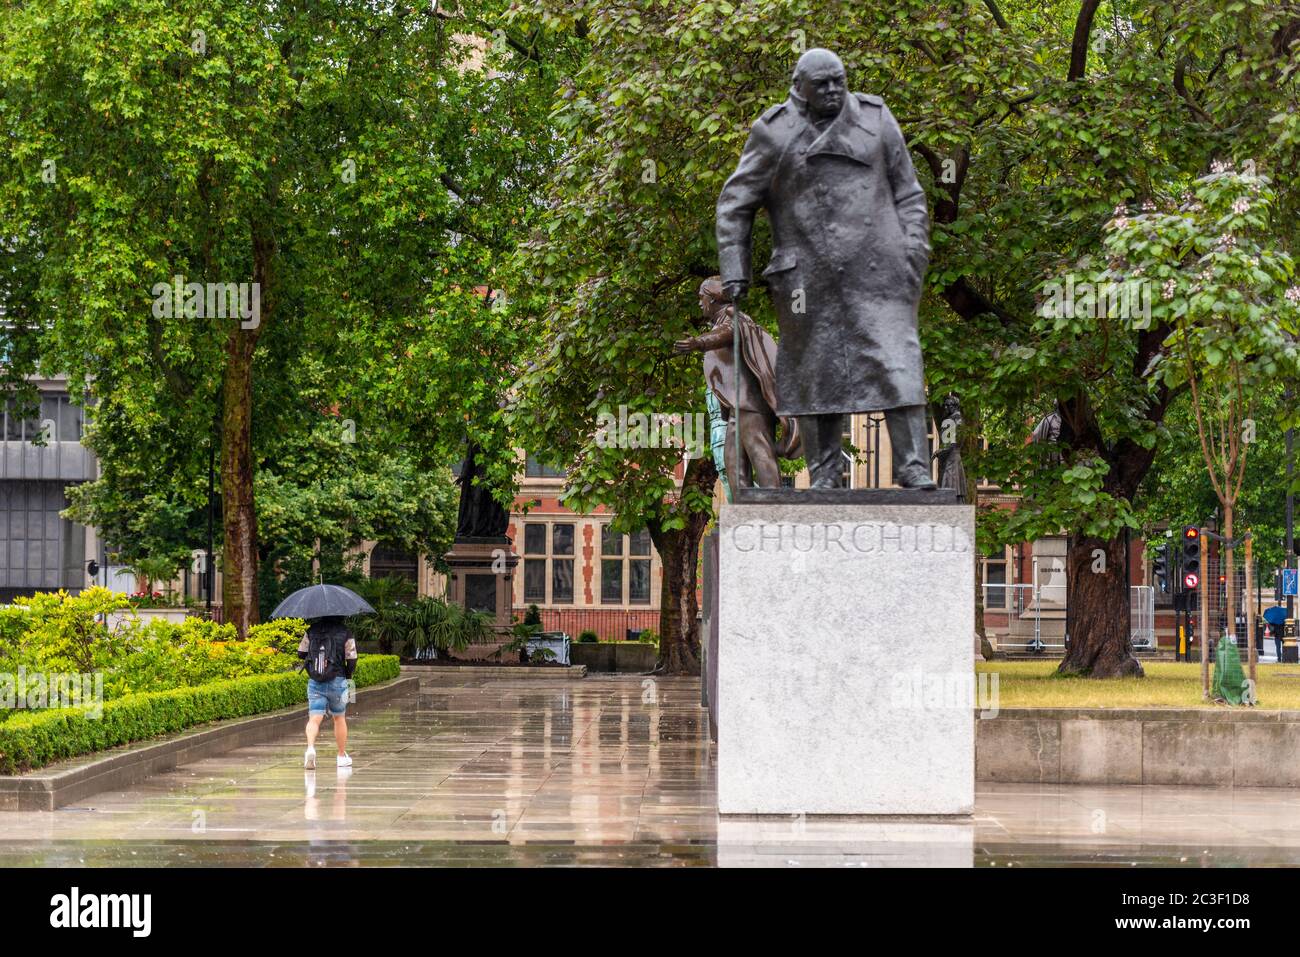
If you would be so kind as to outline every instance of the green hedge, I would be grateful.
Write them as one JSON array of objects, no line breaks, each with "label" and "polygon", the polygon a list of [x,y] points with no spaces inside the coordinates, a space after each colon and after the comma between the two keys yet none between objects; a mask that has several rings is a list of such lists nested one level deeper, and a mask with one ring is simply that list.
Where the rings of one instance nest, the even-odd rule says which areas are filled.
[{"label": "green hedge", "polygon": [[[0,774],[13,774],[38,768],[48,763],[178,731],[210,721],[248,716],[306,703],[306,674],[302,670],[271,675],[258,675],[163,691],[134,694],[103,703],[102,715],[96,720],[77,708],[20,713],[0,724]],[[401,668],[397,656],[360,655],[354,676],[358,688],[398,677]]]}]

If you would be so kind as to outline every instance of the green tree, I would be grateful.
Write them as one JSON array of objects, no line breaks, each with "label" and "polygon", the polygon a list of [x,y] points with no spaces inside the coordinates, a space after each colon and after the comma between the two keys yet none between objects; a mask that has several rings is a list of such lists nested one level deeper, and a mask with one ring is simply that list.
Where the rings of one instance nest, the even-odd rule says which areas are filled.
[{"label": "green tree", "polygon": [[[1141,671],[1127,647],[1123,540],[1178,387],[1150,374],[1171,329],[1134,329],[1106,313],[1060,328],[1039,314],[1046,281],[1103,250],[1103,226],[1113,208],[1189,182],[1221,155],[1253,156],[1264,168],[1294,169],[1298,124],[1289,107],[1296,11],[1260,0],[1201,0],[1175,7],[1156,3],[900,1],[878,5],[767,0],[618,7],[589,2],[545,2],[516,16],[558,34],[582,34],[592,46],[580,69],[567,81],[554,118],[567,147],[551,193],[552,210],[525,260],[527,296],[546,343],[522,384],[521,420],[576,462],[569,486],[572,501],[609,506],[695,531],[686,518],[706,511],[705,464],[694,463],[680,498],[670,482],[680,457],[665,450],[598,448],[593,440],[598,414],[625,404],[630,410],[685,411],[702,407],[697,370],[664,358],[691,321],[694,284],[715,270],[712,206],[756,115],[783,97],[797,53],[813,44],[835,49],[847,64],[853,89],[883,93],[901,123],[929,191],[934,249],[921,321],[931,396],[958,393],[965,413],[963,444],[970,471],[1023,491],[1022,507],[1010,515],[989,510],[981,514],[981,540],[989,544],[1070,532],[1068,570],[1074,625],[1064,671],[1102,677]],[[1024,442],[1035,421],[1053,410],[1064,420],[1061,439],[1050,455]],[[664,624],[665,658],[688,664],[693,633],[683,622],[684,639]],[[679,547],[693,575],[696,551],[689,534]],[[771,242],[759,234],[754,255],[760,263]],[[1288,188],[1278,208],[1293,211],[1297,197]],[[760,322],[771,317],[754,296]]]},{"label": "green tree", "polygon": [[1116,257],[1118,270],[1144,272],[1161,290],[1158,304],[1142,325],[1155,321],[1171,326],[1169,352],[1155,373],[1173,384],[1186,383],[1203,463],[1223,517],[1225,606],[1235,608],[1234,533],[1236,514],[1245,483],[1248,458],[1259,433],[1257,395],[1282,378],[1293,382],[1300,368],[1296,338],[1300,333],[1300,287],[1293,258],[1273,244],[1270,217],[1275,195],[1268,182],[1250,169],[1240,174],[1221,162],[1186,194],[1181,206],[1152,204],[1150,212],[1113,220],[1106,247]]},{"label": "green tree", "polygon": [[[1237,509],[1242,523],[1251,530],[1254,538],[1254,553],[1261,571],[1261,583],[1270,583],[1270,570],[1283,566],[1285,553],[1285,504],[1287,487],[1285,477],[1285,432],[1288,404],[1284,401],[1283,376],[1257,385],[1254,395],[1255,441],[1251,444]],[[1176,531],[1186,524],[1204,525],[1220,506],[1204,462],[1193,411],[1185,401],[1173,408],[1165,424],[1166,431],[1155,462],[1142,487],[1138,514],[1144,531],[1156,546],[1167,540],[1162,531],[1167,528]]]},{"label": "green tree", "polygon": [[[206,481],[207,438],[215,430],[218,443],[226,618],[244,631],[257,617],[259,436],[299,426],[305,409],[323,415],[334,405],[358,424],[358,444],[418,436],[418,467],[445,467],[448,449],[464,438],[463,402],[450,402],[434,416],[428,402],[459,392],[480,400],[493,380],[457,379],[475,354],[460,335],[440,338],[466,311],[442,308],[486,279],[492,257],[525,218],[503,206],[511,165],[536,152],[514,124],[513,100],[535,102],[528,82],[512,100],[511,82],[473,65],[489,45],[504,2],[362,8],[338,1],[296,6],[266,3],[132,0],[96,5],[58,0],[41,8],[7,3],[0,12],[0,205],[6,224],[5,311],[20,320],[10,325],[11,355],[35,336],[43,361],[67,373],[136,430],[168,429],[185,488],[176,496],[163,491],[154,465],[123,466],[159,500],[192,502]],[[167,295],[175,276],[187,283],[243,283],[259,291],[256,315],[214,316],[206,301]],[[325,402],[292,393],[293,371],[305,364],[330,371]]]}]

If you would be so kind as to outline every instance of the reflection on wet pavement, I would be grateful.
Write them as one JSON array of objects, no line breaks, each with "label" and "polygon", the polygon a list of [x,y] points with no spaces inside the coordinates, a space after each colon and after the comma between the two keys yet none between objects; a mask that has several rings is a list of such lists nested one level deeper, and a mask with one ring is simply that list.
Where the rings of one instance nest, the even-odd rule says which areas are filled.
[{"label": "reflection on wet pavement", "polygon": [[302,769],[302,736],[295,733],[163,773],[124,791],[108,791],[56,812],[0,812],[0,865],[305,866],[328,865],[943,866],[1300,864],[1300,796],[1291,790],[981,784],[974,818],[963,822],[854,820],[849,818],[719,819],[715,810],[715,759],[695,679],[608,676],[563,682],[444,675],[425,679],[420,693],[349,716],[353,769],[337,769],[327,747],[313,773]]}]

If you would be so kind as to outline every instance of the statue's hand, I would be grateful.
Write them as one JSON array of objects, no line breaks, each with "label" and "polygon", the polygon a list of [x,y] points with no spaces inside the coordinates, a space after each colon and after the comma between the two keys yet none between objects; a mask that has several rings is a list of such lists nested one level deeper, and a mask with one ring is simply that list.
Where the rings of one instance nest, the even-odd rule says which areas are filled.
[{"label": "statue's hand", "polygon": [[676,341],[673,346],[673,353],[677,355],[689,353],[697,350],[697,339],[693,338],[680,339]]},{"label": "statue's hand", "polygon": [[735,280],[724,283],[724,293],[731,303],[739,305],[746,295],[748,283],[743,280]]}]

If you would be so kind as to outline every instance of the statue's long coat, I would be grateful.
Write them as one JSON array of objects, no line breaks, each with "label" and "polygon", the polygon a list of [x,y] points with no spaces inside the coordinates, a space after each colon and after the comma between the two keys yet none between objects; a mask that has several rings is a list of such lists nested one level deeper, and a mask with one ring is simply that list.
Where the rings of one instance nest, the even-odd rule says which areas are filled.
[{"label": "statue's long coat", "polygon": [[781,331],[777,364],[778,415],[876,411],[925,403],[923,365],[917,330],[917,311],[929,253],[927,204],[898,124],[880,97],[853,93],[830,125],[820,134],[795,96],[765,112],[752,128],[737,169],[724,186],[715,212],[722,281],[751,280],[751,234],[756,211],[767,208],[775,246],[764,274],[769,284]]}]

